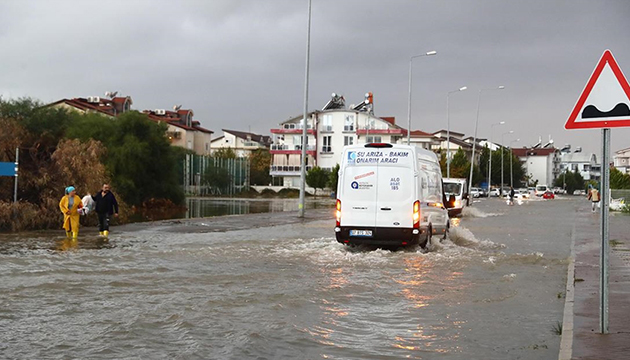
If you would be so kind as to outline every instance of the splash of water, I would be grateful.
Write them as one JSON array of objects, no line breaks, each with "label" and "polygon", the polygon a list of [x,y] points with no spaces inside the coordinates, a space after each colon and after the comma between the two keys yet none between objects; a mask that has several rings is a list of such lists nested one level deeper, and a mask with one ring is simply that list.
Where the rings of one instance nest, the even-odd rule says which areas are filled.
[{"label": "splash of water", "polygon": [[477,208],[473,207],[465,207],[462,211],[462,217],[477,218],[483,218],[502,215],[503,214],[497,213],[486,213]]}]

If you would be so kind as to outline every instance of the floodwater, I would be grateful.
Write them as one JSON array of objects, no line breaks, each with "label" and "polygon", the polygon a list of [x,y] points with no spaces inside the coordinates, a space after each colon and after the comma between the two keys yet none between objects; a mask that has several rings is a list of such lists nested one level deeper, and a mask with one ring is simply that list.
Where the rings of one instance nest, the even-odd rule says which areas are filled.
[{"label": "floodwater", "polygon": [[456,221],[449,240],[432,245],[427,252],[417,249],[392,251],[345,247],[334,240],[332,221],[318,221],[276,226],[234,231],[202,233],[167,232],[156,229],[112,233],[109,242],[87,236],[74,243],[51,232],[0,236],[0,358],[43,358],[250,359],[557,359],[560,339],[552,330],[562,319],[567,260],[577,199],[533,201],[510,207],[495,199],[483,199]]},{"label": "floodwater", "polygon": [[[269,213],[293,211],[298,211],[298,199],[252,199],[234,198],[230,199],[220,198],[187,198],[186,203],[187,210],[185,218],[198,218],[215,216],[236,215],[259,213]],[[305,209],[331,208],[334,207],[334,199],[305,199]]]}]

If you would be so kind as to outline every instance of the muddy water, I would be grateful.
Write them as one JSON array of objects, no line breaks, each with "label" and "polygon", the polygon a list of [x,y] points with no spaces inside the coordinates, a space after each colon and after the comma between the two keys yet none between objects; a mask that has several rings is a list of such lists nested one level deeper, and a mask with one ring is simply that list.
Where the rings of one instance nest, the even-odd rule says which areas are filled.
[{"label": "muddy water", "polygon": [[333,240],[331,222],[325,221],[205,234],[170,233],[151,229],[125,233],[114,232],[109,242],[86,236],[74,244],[45,232],[0,238],[0,358],[56,358],[309,359],[557,359],[559,339],[551,330],[562,319],[564,279],[570,244],[571,219],[575,216],[575,201],[531,202],[512,207],[491,198],[477,203],[475,211],[466,212],[447,241],[433,244],[427,253],[418,249],[391,251],[344,247]]}]

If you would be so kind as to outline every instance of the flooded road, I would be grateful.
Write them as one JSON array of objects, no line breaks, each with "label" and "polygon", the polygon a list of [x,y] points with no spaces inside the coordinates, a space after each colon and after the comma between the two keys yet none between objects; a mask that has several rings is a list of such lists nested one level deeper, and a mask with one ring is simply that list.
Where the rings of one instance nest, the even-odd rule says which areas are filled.
[{"label": "flooded road", "polygon": [[73,244],[47,233],[0,235],[0,358],[273,359],[557,359],[560,338],[552,329],[562,318],[567,258],[570,252],[571,231],[577,199],[553,201],[533,201],[512,208],[495,199],[482,200],[461,219],[451,233],[451,239],[433,245],[427,253],[418,249],[399,251],[348,249],[334,240],[333,220],[264,227],[264,222],[254,229],[202,233],[163,230],[158,227],[126,232],[114,231],[108,243],[88,235]]}]

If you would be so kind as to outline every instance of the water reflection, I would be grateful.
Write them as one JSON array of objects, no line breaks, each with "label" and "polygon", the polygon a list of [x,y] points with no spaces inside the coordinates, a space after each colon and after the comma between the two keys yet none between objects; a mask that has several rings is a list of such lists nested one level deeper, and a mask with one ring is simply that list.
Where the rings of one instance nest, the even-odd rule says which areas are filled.
[{"label": "water reflection", "polygon": [[[218,216],[263,213],[270,213],[292,211],[297,211],[298,207],[298,199],[218,199],[196,198],[188,198],[186,203],[188,209],[185,218],[197,218]],[[316,200],[308,200],[306,203],[306,209],[329,208],[334,206],[334,202],[329,199],[320,199]]]}]

